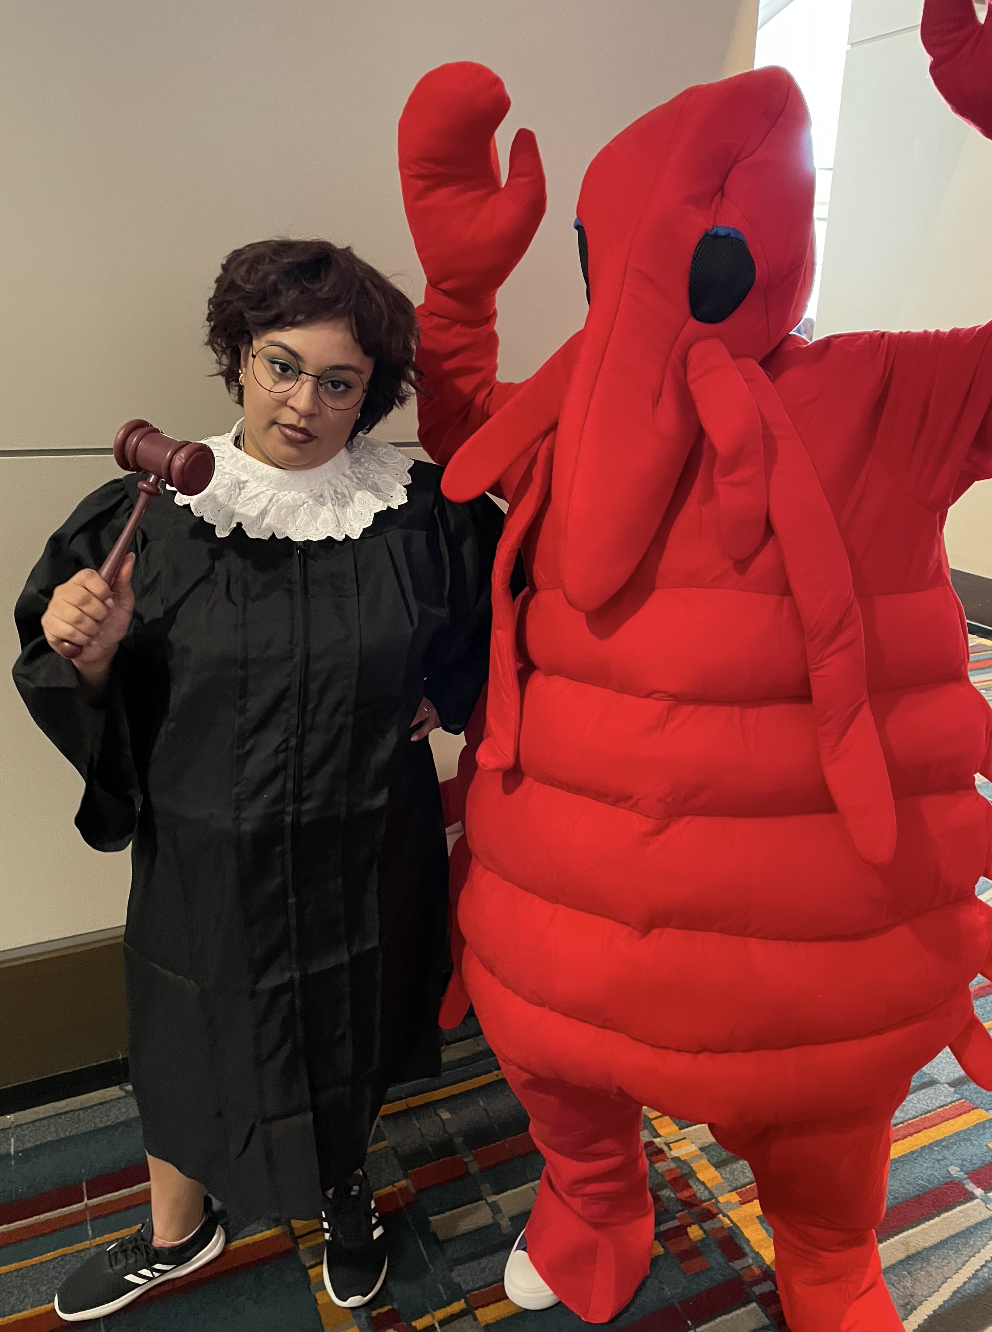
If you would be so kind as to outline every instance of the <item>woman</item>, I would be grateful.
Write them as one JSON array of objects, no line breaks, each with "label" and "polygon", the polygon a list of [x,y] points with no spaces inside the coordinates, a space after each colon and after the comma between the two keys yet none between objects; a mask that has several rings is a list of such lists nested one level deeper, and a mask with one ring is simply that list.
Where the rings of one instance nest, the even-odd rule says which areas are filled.
[{"label": "woman", "polygon": [[[15,610],[23,647],[14,674],[33,717],[87,781],[76,824],[89,845],[109,852],[132,843],[133,874],[125,943],[133,1083],[141,1115],[151,1181],[151,1218],[140,1231],[86,1259],[58,1291],[56,1309],[68,1322],[95,1319],[122,1307],[146,1289],[211,1261],[226,1242],[205,1191],[242,1218],[325,1215],[325,1283],[333,1301],[349,1308],[370,1301],[385,1277],[384,1237],[362,1167],[371,1130],[389,1083],[440,1071],[436,1018],[444,971],[447,862],[437,780],[427,736],[433,727],[461,731],[483,686],[488,663],[489,579],[502,516],[490,500],[455,506],[439,493],[439,471],[365,435],[416,387],[417,325],[412,304],[369,264],[325,241],[278,241],[246,245],[225,260],[208,309],[208,343],[245,417],[229,435],[210,439],[217,470],[208,490],[193,499],[170,492],[152,505],[114,589],[95,573],[137,500],[136,477],[112,481],[88,497],[49,542]],[[70,662],[66,642],[84,649]]]}]

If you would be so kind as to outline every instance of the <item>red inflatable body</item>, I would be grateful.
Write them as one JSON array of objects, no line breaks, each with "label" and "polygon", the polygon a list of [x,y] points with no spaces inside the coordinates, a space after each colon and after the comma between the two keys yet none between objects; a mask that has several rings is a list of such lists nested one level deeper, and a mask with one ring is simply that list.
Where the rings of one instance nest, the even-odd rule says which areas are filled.
[{"label": "red inflatable body", "polygon": [[[520,132],[504,187],[490,140],[510,104],[498,79],[480,66],[454,64],[428,74],[410,97],[399,131],[407,215],[429,280],[421,319],[430,392],[420,411],[423,447],[447,466],[443,489],[457,500],[499,487],[511,504],[494,577],[494,634],[486,727],[467,801],[467,841],[456,852],[461,978],[511,1083],[529,1111],[547,1166],[527,1235],[532,1265],[563,1301],[589,1321],[607,1321],[628,1301],[648,1268],[653,1228],[639,1134],[641,1105],[712,1126],[717,1139],[750,1161],[775,1238],[780,1291],[793,1332],[901,1328],[882,1282],[872,1230],[884,1208],[890,1118],[914,1072],[950,1043],[973,1076],[992,1086],[988,1039],[971,1010],[969,982],[991,963],[992,915],[973,890],[990,863],[992,808],[975,790],[974,773],[992,774],[990,708],[969,682],[965,617],[951,587],[941,531],[948,506],[975,480],[992,475],[992,326],[947,332],[854,334],[808,343],[790,334],[805,310],[812,277],[813,174],[806,107],[790,76],[773,68],[690,90],[628,127],[593,160],[578,200],[591,300],[587,325],[525,385],[498,384],[494,293],[525,250],[543,212],[543,178],[533,136]],[[509,583],[520,551],[528,587],[512,600]]]}]

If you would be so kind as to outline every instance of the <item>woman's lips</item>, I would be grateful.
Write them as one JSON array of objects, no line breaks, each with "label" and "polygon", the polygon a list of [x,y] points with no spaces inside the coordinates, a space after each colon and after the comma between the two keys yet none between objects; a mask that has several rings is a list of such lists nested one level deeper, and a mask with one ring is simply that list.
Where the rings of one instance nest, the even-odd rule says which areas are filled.
[{"label": "woman's lips", "polygon": [[304,429],[291,426],[280,423],[276,423],[279,431],[284,440],[292,444],[301,445],[312,441],[315,437],[312,433]]}]

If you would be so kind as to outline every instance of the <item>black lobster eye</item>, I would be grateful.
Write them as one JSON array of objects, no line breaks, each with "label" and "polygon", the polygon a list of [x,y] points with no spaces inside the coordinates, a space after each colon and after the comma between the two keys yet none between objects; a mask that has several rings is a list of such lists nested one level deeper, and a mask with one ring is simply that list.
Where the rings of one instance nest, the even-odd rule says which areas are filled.
[{"label": "black lobster eye", "polygon": [[573,224],[577,234],[580,264],[586,288],[587,304],[590,300],[590,294],[588,264],[588,242],[584,227],[580,220],[576,219]]},{"label": "black lobster eye", "polygon": [[689,300],[692,317],[701,323],[714,324],[722,322],[737,310],[751,290],[756,280],[756,268],[745,237],[740,231],[729,227],[714,227],[703,236],[695,249],[690,270]]}]

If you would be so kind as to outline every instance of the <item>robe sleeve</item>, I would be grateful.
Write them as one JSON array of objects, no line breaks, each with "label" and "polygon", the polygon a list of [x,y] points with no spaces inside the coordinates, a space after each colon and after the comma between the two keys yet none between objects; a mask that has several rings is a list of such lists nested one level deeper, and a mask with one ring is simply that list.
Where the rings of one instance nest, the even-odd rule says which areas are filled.
[{"label": "robe sleeve", "polygon": [[933,512],[943,512],[976,481],[992,476],[992,439],[988,422],[992,407],[992,324],[972,328],[927,332],[886,333],[874,335],[881,390],[877,408],[874,454],[890,474],[913,499]]},{"label": "robe sleeve", "polygon": [[491,577],[496,548],[502,529],[503,513],[487,495],[465,504],[455,504],[439,494],[435,514],[444,569],[448,618],[446,629],[434,639],[428,656],[424,693],[437,709],[443,729],[456,734],[464,730],[488,677],[491,622]]},{"label": "robe sleeve", "polygon": [[518,391],[520,384],[497,382],[498,338],[495,330],[496,314],[480,310],[475,318],[469,310],[460,320],[435,314],[422,305],[417,312],[421,330],[421,344],[418,361],[424,373],[424,393],[418,397],[419,435],[421,445],[435,463],[445,466],[457,450],[496,411]]},{"label": "robe sleeve", "polygon": [[15,619],[22,650],[13,668],[14,683],[37,725],[78,771],[86,785],[75,823],[85,841],[96,850],[116,851],[128,846],[135,828],[139,799],[139,786],[132,754],[121,679],[121,661],[124,645],[118,650],[105,693],[97,704],[86,701],[75,666],[50,649],[40,626],[54,589],[85,567],[99,567],[126,523],[134,505],[122,481],[112,481],[87,497],[50,540],[15,605]]}]

